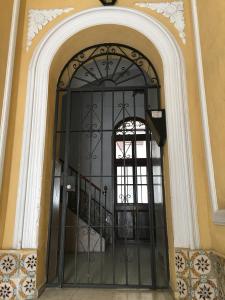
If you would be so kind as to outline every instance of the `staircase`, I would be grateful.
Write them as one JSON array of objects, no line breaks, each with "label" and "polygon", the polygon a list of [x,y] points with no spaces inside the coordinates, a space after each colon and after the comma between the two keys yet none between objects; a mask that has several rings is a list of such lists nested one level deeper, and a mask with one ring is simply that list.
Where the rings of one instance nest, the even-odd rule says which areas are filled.
[{"label": "staircase", "polygon": [[[80,235],[85,235],[84,231],[86,231],[86,237],[89,230],[90,240],[90,244],[95,245],[95,249],[92,251],[104,251],[105,247],[111,242],[112,238],[112,234],[111,230],[109,226],[112,226],[113,216],[111,212],[106,208],[107,192],[107,187],[105,186],[103,190],[102,190],[88,179],[84,176],[78,173],[73,167],[69,166],[69,172],[70,176],[74,177],[75,183],[75,189],[68,193],[68,207],[69,211],[78,217],[79,227],[79,235]],[[83,252],[87,247],[87,237],[85,241],[83,238]],[[80,230],[81,227],[86,230]],[[80,236],[79,240],[83,237]],[[100,240],[101,241],[101,248],[100,245]]]}]

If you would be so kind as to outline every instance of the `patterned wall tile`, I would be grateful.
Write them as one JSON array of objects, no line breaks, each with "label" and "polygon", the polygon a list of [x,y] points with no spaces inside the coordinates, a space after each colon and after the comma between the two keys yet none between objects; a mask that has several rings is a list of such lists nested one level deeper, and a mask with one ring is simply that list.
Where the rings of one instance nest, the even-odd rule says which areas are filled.
[{"label": "patterned wall tile", "polygon": [[28,252],[30,253],[26,253],[21,256],[20,265],[21,268],[20,269],[22,273],[22,274],[26,274],[31,276],[35,274],[36,273],[37,263],[37,254],[32,252],[33,253]]},{"label": "patterned wall tile", "polygon": [[0,300],[9,300],[13,299],[17,300],[26,299],[36,299],[37,294],[36,287],[36,278],[37,260],[37,256],[36,251],[28,251],[26,252],[17,250],[9,251],[11,250],[5,251],[7,250],[1,251],[0,249]]},{"label": "patterned wall tile", "polygon": [[218,298],[218,294],[217,283],[215,279],[209,280],[205,280],[192,279],[192,284],[191,282],[192,287],[191,294],[193,300],[217,300]]},{"label": "patterned wall tile", "polygon": [[209,252],[202,250],[198,250],[194,251],[190,251],[189,255],[190,257],[190,269],[191,275],[190,273],[191,278],[196,278],[201,277],[206,278],[213,277],[212,272],[212,266],[211,261],[209,257]]},{"label": "patterned wall tile", "polygon": [[19,269],[19,257],[17,253],[11,253],[1,252],[0,255],[0,276],[4,278],[16,277]]},{"label": "patterned wall tile", "polygon": [[217,280],[218,290],[218,299],[220,300],[224,300],[225,298],[225,258],[218,255],[212,252],[210,254],[210,259],[212,263],[212,268],[214,276]]},{"label": "patterned wall tile", "polygon": [[214,266],[209,251],[202,250],[198,250],[176,249],[175,256],[175,267],[177,279],[177,287],[176,294],[178,295],[177,299],[190,300],[225,300],[225,298],[220,298],[220,287],[217,283],[217,278],[214,271],[213,272]]},{"label": "patterned wall tile", "polygon": [[[187,249],[176,249],[175,256],[175,267],[177,279],[177,286],[176,293],[177,299],[188,300],[225,300],[225,259],[211,251],[199,250],[191,251]],[[19,251],[5,251],[0,251],[0,300],[10,300],[35,299],[37,295],[36,284],[37,256],[36,251],[29,251],[20,253]]]},{"label": "patterned wall tile", "polygon": [[177,277],[185,277],[185,278],[189,276],[189,254],[187,249],[176,249],[175,254],[175,268]]},{"label": "patterned wall tile", "polygon": [[190,289],[189,280],[186,278],[177,278],[176,281],[177,290],[176,291],[176,299],[188,300],[190,299],[189,294],[190,296]]},{"label": "patterned wall tile", "polygon": [[18,291],[19,299],[33,299],[37,297],[36,282],[36,277],[33,277],[27,276],[22,279],[21,279],[19,284]]},{"label": "patterned wall tile", "polygon": [[2,281],[4,280],[0,281],[0,299],[3,300],[12,300],[17,299],[17,287],[16,283],[12,280]]}]

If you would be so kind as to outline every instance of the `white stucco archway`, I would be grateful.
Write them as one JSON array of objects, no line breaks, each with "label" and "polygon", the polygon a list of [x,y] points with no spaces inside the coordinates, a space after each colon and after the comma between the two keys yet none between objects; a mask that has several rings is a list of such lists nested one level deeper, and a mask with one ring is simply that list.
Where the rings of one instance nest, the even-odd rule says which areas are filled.
[{"label": "white stucco archway", "polygon": [[188,114],[187,94],[185,72],[185,63],[180,49],[174,37],[160,22],[152,17],[138,11],[120,7],[103,7],[87,10],[73,15],[62,21],[49,31],[37,47],[30,64],[28,77],[22,155],[21,160],[14,235],[14,248],[37,248],[43,166],[44,156],[48,91],[49,70],[55,54],[67,39],[82,30],[96,25],[115,24],[132,28],[150,40],[158,51],[162,59],[164,72],[165,103],[167,118],[167,126],[169,161],[170,184],[171,194],[173,227],[174,233],[174,247],[193,248],[199,248],[199,233],[196,206],[192,152]]}]

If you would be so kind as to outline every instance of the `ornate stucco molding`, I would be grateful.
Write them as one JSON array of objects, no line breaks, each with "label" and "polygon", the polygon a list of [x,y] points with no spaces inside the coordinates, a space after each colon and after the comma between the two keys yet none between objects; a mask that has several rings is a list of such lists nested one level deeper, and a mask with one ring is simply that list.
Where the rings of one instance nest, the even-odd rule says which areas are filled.
[{"label": "ornate stucco molding", "polygon": [[29,65],[25,110],[23,140],[20,165],[20,171],[17,195],[16,216],[14,231],[14,244],[13,248],[36,249],[38,245],[39,227],[41,212],[41,194],[43,178],[44,154],[46,135],[46,126],[48,101],[49,73],[51,63],[60,47],[71,37],[87,28],[104,24],[114,24],[132,28],[152,42],[163,60],[164,73],[165,105],[167,113],[167,128],[171,199],[171,203],[173,226],[174,246],[178,248],[185,248],[198,249],[200,245],[196,200],[196,194],[189,117],[188,106],[188,100],[185,71],[185,61],[174,37],[160,22],[153,17],[134,10],[117,6],[109,7],[96,8],[77,13],[62,21],[47,32],[42,41],[37,46]]},{"label": "ornate stucco molding", "polygon": [[34,38],[43,27],[58,16],[59,16],[64,13],[68,13],[75,8],[65,8],[63,9],[50,9],[46,10],[34,9],[30,9],[28,15],[28,24],[27,43],[27,52],[31,45]]},{"label": "ornate stucco molding", "polygon": [[173,25],[174,23],[175,28],[178,30],[180,38],[181,38],[184,44],[186,43],[186,37],[184,29],[185,29],[184,10],[184,8],[183,1],[175,1],[177,2],[151,3],[138,3],[134,4],[136,5],[143,8],[148,8],[157,12],[168,18]]}]

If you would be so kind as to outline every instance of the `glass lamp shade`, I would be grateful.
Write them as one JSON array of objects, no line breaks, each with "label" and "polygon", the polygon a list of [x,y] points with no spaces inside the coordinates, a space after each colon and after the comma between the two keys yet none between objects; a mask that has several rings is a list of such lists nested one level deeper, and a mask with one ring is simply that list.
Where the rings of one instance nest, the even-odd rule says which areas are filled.
[{"label": "glass lamp shade", "polygon": [[100,0],[103,5],[114,5],[115,4],[117,0]]}]

